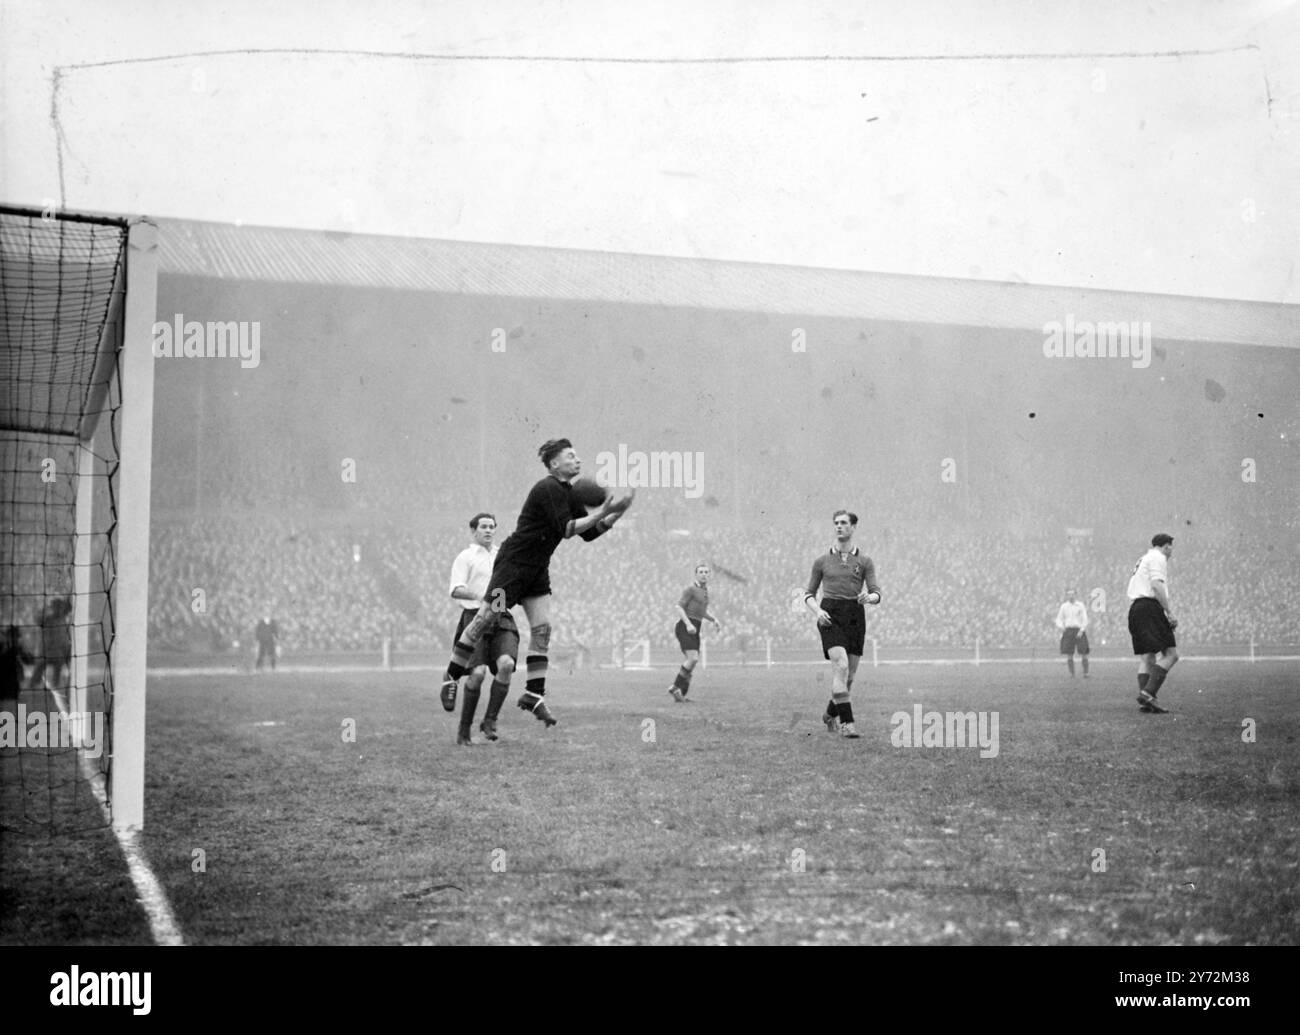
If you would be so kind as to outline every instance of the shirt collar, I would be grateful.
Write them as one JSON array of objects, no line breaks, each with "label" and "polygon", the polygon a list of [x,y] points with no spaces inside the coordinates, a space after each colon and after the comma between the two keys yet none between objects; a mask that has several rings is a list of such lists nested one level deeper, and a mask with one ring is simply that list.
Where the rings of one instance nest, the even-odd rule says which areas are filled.
[{"label": "shirt collar", "polygon": [[[839,556],[842,552],[837,546],[833,544],[828,552],[830,555]],[[848,552],[849,555],[856,556],[859,554],[859,547],[855,544]]]}]

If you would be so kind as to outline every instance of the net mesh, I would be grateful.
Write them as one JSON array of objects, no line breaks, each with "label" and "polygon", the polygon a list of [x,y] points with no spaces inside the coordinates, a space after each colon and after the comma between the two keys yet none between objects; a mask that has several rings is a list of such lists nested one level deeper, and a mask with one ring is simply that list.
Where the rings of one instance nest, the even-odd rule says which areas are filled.
[{"label": "net mesh", "polygon": [[105,820],[86,772],[108,778],[111,756],[113,604],[120,399],[117,371],[121,345],[127,231],[124,225],[0,210],[0,526],[4,531],[0,563],[0,830],[37,832],[102,826]]}]

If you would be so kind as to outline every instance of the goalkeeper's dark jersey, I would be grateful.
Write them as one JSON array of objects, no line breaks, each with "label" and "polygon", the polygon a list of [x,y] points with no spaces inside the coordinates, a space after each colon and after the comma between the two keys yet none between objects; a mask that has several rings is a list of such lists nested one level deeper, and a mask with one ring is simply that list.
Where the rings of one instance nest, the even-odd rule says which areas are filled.
[{"label": "goalkeeper's dark jersey", "polygon": [[[546,567],[555,550],[566,536],[569,521],[586,518],[586,507],[573,497],[570,484],[548,475],[535,484],[529,493],[520,512],[515,531],[500,545],[493,570],[499,570],[504,565]],[[583,540],[592,541],[607,531],[598,524],[580,535]]]}]

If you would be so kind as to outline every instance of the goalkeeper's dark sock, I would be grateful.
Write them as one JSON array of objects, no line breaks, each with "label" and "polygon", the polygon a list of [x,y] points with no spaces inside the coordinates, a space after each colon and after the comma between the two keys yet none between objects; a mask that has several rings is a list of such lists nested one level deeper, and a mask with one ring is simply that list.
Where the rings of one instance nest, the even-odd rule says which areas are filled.
[{"label": "goalkeeper's dark sock", "polygon": [[1146,690],[1153,698],[1157,694],[1168,674],[1168,670],[1156,664],[1153,668]]},{"label": "goalkeeper's dark sock", "polygon": [[1072,656],[1067,659],[1067,666],[1069,673],[1073,676],[1075,673],[1075,669],[1074,660]]},{"label": "goalkeeper's dark sock", "polygon": [[496,721],[508,694],[509,684],[495,678],[490,689],[489,700],[484,718]]},{"label": "goalkeeper's dark sock", "polygon": [[689,685],[690,675],[689,671],[683,665],[679,670],[674,679],[673,686],[680,691],[685,692]]},{"label": "goalkeeper's dark sock", "polygon": [[1145,672],[1139,672],[1137,678],[1140,691],[1146,690],[1150,679],[1149,673]]},{"label": "goalkeeper's dark sock", "polygon": [[460,731],[467,736],[470,732],[479,701],[481,690],[481,685],[471,687],[467,682],[463,691],[460,724]]},{"label": "goalkeeper's dark sock", "polygon": [[838,706],[838,716],[842,724],[853,723],[854,719],[852,708],[849,701],[843,701]]},{"label": "goalkeeper's dark sock", "polygon": [[1086,677],[1089,673],[1089,663],[1087,655],[1083,655],[1081,658],[1082,668],[1083,673]]}]

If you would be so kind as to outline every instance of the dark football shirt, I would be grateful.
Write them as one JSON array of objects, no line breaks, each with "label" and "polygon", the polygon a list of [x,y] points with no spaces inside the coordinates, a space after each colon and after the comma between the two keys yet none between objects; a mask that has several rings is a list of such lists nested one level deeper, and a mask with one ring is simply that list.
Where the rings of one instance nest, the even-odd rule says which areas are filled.
[{"label": "dark football shirt", "polygon": [[[502,543],[495,562],[497,569],[504,564],[546,567],[555,550],[565,537],[569,521],[587,517],[586,507],[573,496],[570,484],[548,475],[533,486],[520,511],[515,531]],[[586,541],[592,541],[606,531],[599,523],[580,535]]]},{"label": "dark football shirt", "polygon": [[709,596],[707,588],[692,582],[683,593],[679,601],[679,606],[684,610],[691,621],[698,625],[707,613]]},{"label": "dark football shirt", "polygon": [[869,592],[880,593],[875,580],[874,563],[855,546],[845,555],[833,547],[826,553],[819,556],[814,562],[806,594],[815,597],[819,587],[823,588],[823,599],[842,599],[855,600],[865,584]]}]

